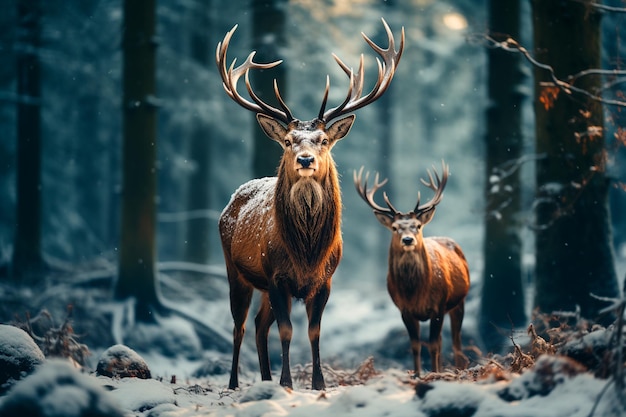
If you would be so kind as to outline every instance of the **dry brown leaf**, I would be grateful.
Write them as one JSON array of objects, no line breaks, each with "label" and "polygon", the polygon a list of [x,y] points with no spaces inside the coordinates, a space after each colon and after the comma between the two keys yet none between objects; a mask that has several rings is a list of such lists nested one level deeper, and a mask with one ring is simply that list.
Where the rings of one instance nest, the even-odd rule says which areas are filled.
[{"label": "dry brown leaf", "polygon": [[551,109],[554,105],[554,103],[558,97],[560,90],[558,87],[552,86],[543,86],[540,93],[539,100],[544,106],[544,108],[546,111]]}]

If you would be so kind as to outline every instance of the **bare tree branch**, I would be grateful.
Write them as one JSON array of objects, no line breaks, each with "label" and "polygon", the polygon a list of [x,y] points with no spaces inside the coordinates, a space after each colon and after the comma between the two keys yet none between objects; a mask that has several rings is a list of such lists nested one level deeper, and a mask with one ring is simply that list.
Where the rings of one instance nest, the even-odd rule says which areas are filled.
[{"label": "bare tree branch", "polygon": [[592,2],[588,0],[570,0],[572,1],[583,4],[589,7],[604,11],[606,11],[614,13],[626,13],[626,8],[625,8],[610,6],[605,5]]},{"label": "bare tree branch", "polygon": [[[503,41],[499,41],[489,35],[485,35],[484,38],[488,47],[502,49],[509,52],[521,53],[527,61],[536,67],[544,70],[549,73],[551,80],[551,85],[558,88],[564,93],[571,96],[575,93],[585,96],[589,99],[603,104],[621,107],[626,107],[626,101],[622,100],[604,98],[596,93],[588,91],[574,85],[575,81],[583,77],[592,75],[613,76],[626,76],[626,70],[613,70],[591,69],[585,70],[573,75],[568,76],[567,80],[558,79],[552,66],[542,63],[536,60],[527,49],[514,39],[508,37]],[[621,83],[626,83],[626,78],[619,78],[608,84],[611,87]]]}]

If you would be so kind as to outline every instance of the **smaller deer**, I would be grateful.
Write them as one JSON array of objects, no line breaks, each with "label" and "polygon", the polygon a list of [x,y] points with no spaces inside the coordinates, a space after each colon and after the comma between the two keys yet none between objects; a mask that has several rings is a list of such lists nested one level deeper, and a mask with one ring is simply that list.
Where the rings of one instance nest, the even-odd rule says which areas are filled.
[{"label": "smaller deer", "polygon": [[441,179],[433,167],[436,184],[430,171],[428,169],[429,182],[420,179],[424,185],[436,192],[429,202],[421,205],[419,191],[415,208],[408,213],[400,212],[393,207],[385,192],[383,196],[387,207],[380,206],[374,200],[374,193],[386,183],[387,179],[380,182],[377,174],[372,189],[368,190],[369,171],[362,180],[363,166],[358,173],[354,172],[354,181],[358,194],[373,210],[376,217],[382,225],[392,231],[392,238],[389,250],[387,283],[388,291],[394,303],[400,310],[403,322],[409,334],[414,363],[415,376],[419,377],[421,373],[421,364],[420,321],[430,320],[430,333],[428,346],[433,372],[439,372],[441,368],[441,336],[444,314],[449,313],[451,324],[451,331],[456,367],[465,368],[469,361],[462,351],[461,342],[461,329],[464,313],[464,301],[470,286],[468,263],[459,245],[448,237],[423,237],[422,228],[432,220],[436,206],[440,203],[449,174],[449,167],[442,161],[443,172]]}]

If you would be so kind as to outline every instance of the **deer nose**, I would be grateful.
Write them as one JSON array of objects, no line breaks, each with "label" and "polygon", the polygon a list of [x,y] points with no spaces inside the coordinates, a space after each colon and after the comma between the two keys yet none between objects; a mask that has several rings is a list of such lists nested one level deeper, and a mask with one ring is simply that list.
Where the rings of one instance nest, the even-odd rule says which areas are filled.
[{"label": "deer nose", "polygon": [[410,236],[406,236],[402,238],[402,241],[403,245],[408,246],[413,245],[414,243],[414,238]]},{"label": "deer nose", "polygon": [[297,158],[297,162],[304,168],[308,168],[314,161],[314,157],[312,156],[298,156]]}]

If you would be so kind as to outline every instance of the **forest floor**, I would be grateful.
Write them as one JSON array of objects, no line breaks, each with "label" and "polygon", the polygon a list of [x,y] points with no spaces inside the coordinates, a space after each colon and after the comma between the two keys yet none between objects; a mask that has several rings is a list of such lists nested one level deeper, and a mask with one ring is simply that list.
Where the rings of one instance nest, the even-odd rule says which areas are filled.
[{"label": "forest floor", "polygon": [[[1,321],[24,329],[33,336],[50,362],[0,398],[0,407],[17,393],[47,409],[60,408],[62,414],[40,414],[73,416],[73,403],[56,394],[57,404],[51,408],[36,387],[49,386],[65,372],[53,358],[65,357],[82,366],[82,375],[106,392],[107,403],[125,416],[159,417],[190,416],[316,416],[321,415],[375,417],[386,415],[401,416],[544,416],[557,417],[626,416],[626,395],[624,371],[622,319],[607,328],[583,320],[575,314],[535,316],[522,338],[519,334],[510,337],[510,348],[502,355],[483,355],[476,347],[468,346],[472,362],[468,369],[460,370],[448,367],[439,373],[428,372],[416,379],[397,355],[408,356],[406,336],[401,332],[383,332],[383,320],[398,321],[397,312],[387,304],[353,309],[349,318],[329,305],[326,345],[328,352],[323,369],[328,389],[316,392],[310,389],[310,366],[295,344],[292,362],[293,389],[284,389],[275,382],[260,381],[251,341],[243,354],[239,390],[227,390],[230,361],[229,340],[230,316],[222,311],[227,307],[221,284],[203,285],[203,294],[179,284],[174,280],[163,280],[175,318],[163,318],[152,325],[126,328],[132,321],[132,305],[110,302],[110,277],[95,274],[71,281],[57,280],[45,290],[35,291],[0,286]],[[95,375],[93,363],[103,350],[122,341],[139,353],[152,370],[152,379],[112,378]],[[625,300],[607,300],[607,311],[623,318]],[[333,327],[336,315],[341,315],[344,325]],[[336,296],[346,302],[351,294],[339,292]],[[295,314],[294,325],[303,319]],[[273,364],[280,363],[279,357],[272,357]]]}]

